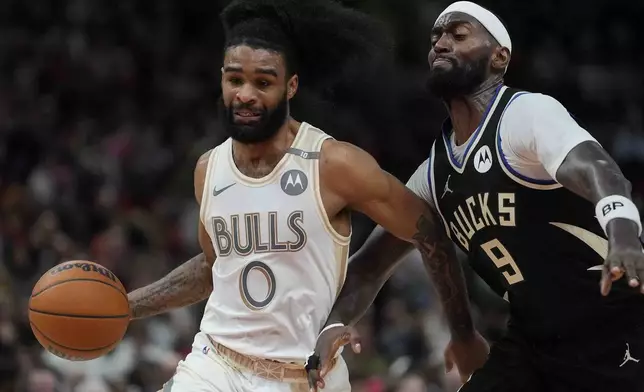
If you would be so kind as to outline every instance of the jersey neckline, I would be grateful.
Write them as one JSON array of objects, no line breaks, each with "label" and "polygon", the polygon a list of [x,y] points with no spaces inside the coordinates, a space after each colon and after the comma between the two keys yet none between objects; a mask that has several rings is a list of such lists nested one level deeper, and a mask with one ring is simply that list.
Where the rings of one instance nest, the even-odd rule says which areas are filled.
[{"label": "jersey neckline", "polygon": [[283,156],[270,173],[265,176],[258,178],[249,177],[240,171],[235,162],[233,156],[233,146],[232,139],[229,139],[229,145],[227,153],[232,172],[240,181],[246,185],[253,186],[262,186],[272,181],[280,172],[283,166],[288,162],[292,155],[287,152],[290,148],[296,148],[303,134],[306,131],[308,123],[302,122],[294,139],[289,147],[285,151]]},{"label": "jersey neckline", "polygon": [[498,100],[502,93],[506,88],[503,84],[496,88],[495,92],[482,117],[475,131],[465,143],[466,147],[463,154],[463,159],[459,162],[455,155],[451,145],[450,137],[453,132],[453,128],[451,120],[449,117],[444,121],[442,128],[442,138],[447,150],[449,161],[452,166],[458,173],[462,173],[469,157],[473,149],[478,142],[486,126],[493,108],[495,107]]}]

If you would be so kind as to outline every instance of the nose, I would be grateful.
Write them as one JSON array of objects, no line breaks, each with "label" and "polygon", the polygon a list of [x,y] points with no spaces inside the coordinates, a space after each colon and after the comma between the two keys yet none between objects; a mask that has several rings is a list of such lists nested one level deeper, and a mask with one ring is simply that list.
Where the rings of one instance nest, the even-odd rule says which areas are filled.
[{"label": "nose", "polygon": [[441,35],[436,43],[435,43],[433,48],[436,53],[445,53],[449,51],[449,40],[446,35],[447,34],[441,34]]},{"label": "nose", "polygon": [[236,95],[236,99],[242,103],[246,104],[250,104],[254,103],[257,99],[255,89],[249,83],[245,83],[238,90]]}]

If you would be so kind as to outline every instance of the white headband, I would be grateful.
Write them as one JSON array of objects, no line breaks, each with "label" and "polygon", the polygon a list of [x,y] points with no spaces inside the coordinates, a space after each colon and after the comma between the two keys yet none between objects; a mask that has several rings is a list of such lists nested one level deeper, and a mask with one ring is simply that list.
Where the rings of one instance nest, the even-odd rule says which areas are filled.
[{"label": "white headband", "polygon": [[437,21],[445,14],[453,12],[461,12],[471,16],[478,20],[499,43],[502,46],[507,48],[511,53],[512,49],[511,39],[508,32],[499,19],[493,13],[482,7],[474,3],[467,1],[457,1],[448,6],[438,17]]}]

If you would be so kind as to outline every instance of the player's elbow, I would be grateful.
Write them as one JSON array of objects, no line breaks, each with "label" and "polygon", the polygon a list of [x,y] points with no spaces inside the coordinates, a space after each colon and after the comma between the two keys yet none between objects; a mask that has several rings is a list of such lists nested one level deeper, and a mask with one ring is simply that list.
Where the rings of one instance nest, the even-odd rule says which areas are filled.
[{"label": "player's elbow", "polygon": [[212,281],[212,268],[214,264],[214,257],[212,260],[204,254],[200,254],[201,257],[199,265],[200,265],[200,271],[202,276],[210,281]]}]

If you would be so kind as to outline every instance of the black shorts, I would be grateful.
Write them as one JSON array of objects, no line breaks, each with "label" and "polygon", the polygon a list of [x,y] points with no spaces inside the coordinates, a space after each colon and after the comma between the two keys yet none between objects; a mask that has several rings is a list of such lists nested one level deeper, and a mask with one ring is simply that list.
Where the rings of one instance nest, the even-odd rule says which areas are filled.
[{"label": "black shorts", "polygon": [[644,323],[623,328],[614,328],[604,325],[592,326],[592,330],[568,339],[555,339],[541,343],[526,338],[517,330],[510,328],[506,336],[492,347],[488,361],[482,368],[475,372],[469,381],[461,388],[460,392],[635,392],[644,392]]}]

